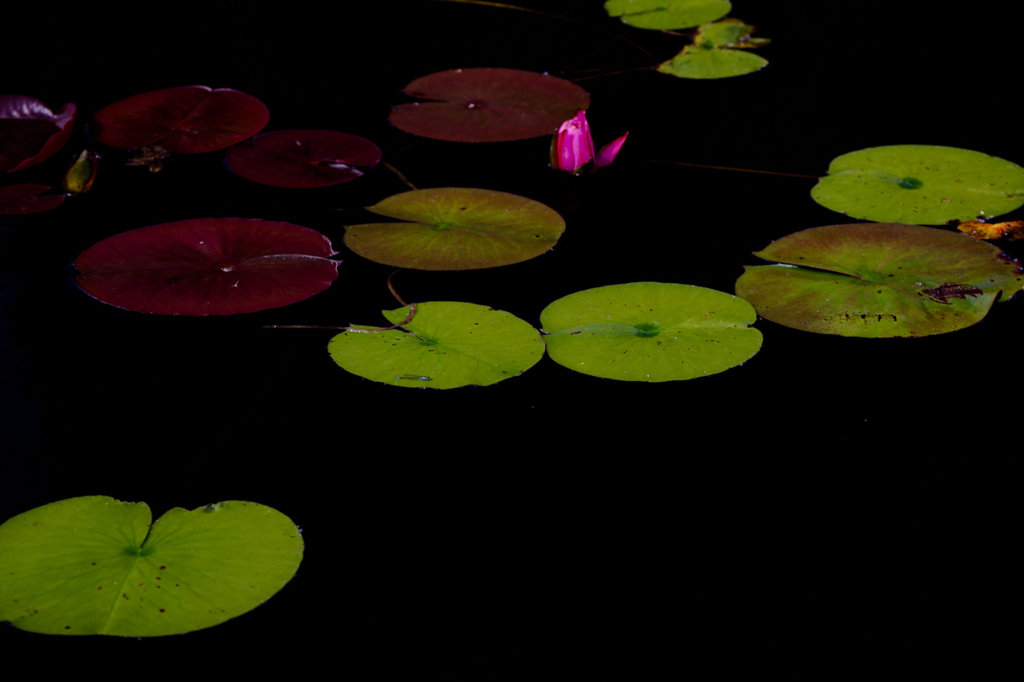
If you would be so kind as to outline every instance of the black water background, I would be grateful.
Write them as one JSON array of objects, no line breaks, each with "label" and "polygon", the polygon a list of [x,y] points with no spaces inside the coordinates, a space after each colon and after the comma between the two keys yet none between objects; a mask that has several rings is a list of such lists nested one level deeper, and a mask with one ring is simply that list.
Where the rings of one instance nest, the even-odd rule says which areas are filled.
[{"label": "black water background", "polygon": [[[672,656],[682,641],[708,655],[756,633],[777,632],[779,614],[799,615],[792,636],[811,636],[809,623],[869,619],[886,632],[909,619],[950,620],[953,607],[976,616],[973,599],[933,596],[940,585],[960,585],[951,567],[970,555],[972,565],[997,568],[1016,443],[1016,352],[1022,326],[1019,300],[998,306],[984,322],[955,334],[916,340],[862,340],[804,334],[760,320],[764,349],[746,365],[707,379],[658,385],[625,384],[578,375],[546,358],[522,376],[494,386],[441,392],[386,387],[345,374],[325,354],[331,331],[260,330],[261,325],[379,323],[379,310],[396,307],[383,282],[390,270],[343,250],[341,224],[365,219],[359,209],[406,188],[382,167],[354,183],[308,192],[264,188],[229,175],[216,154],[177,159],[158,175],[105,162],[94,191],[46,214],[2,222],[1,356],[4,370],[2,518],[59,499],[95,493],[148,502],[155,513],[227,499],[257,500],[289,515],[305,530],[307,557],[292,584],[256,611],[210,630],[138,643],[104,638],[54,638],[0,628],[6,646],[118,656],[305,651],[310,659],[337,657],[340,669],[475,664],[498,671],[519,652],[620,648],[622,655]],[[831,157],[884,144],[943,144],[1023,162],[1017,118],[1007,107],[1018,84],[1015,47],[979,29],[1011,22],[980,4],[952,16],[877,3],[736,3],[733,13],[775,41],[761,52],[772,64],[759,74],[719,81],[683,81],[645,70],[580,81],[593,97],[589,117],[598,145],[629,129],[631,136],[616,164],[589,178],[567,178],[546,167],[547,139],[493,145],[419,143],[386,123],[389,106],[409,100],[397,90],[420,75],[458,67],[501,66],[579,77],[656,62],[621,39],[589,57],[583,56],[624,32],[595,2],[518,2],[575,19],[585,26],[515,11],[443,2],[402,3],[348,13],[290,6],[261,16],[238,4],[212,4],[186,12],[153,6],[128,15],[47,7],[26,11],[0,90],[78,106],[80,126],[68,146],[45,165],[4,181],[58,183],[65,162],[87,144],[80,127],[98,108],[136,92],[187,84],[240,88],[267,103],[271,129],[327,128],[368,136],[417,187],[472,186],[523,194],[561,211],[569,228],[553,252],[514,267],[463,273],[402,272],[395,281],[406,300],[459,300],[490,305],[535,323],[544,305],[575,290],[630,281],[684,282],[729,292],[753,252],[786,233],[845,220],[810,200],[811,180],[648,163],[652,159],[822,175]],[[86,247],[117,232],[178,219],[233,215],[293,222],[325,232],[343,253],[339,279],[326,293],[284,309],[221,319],[161,318],[112,309],[75,292],[67,265]],[[624,36],[664,60],[682,48],[678,37],[634,30]]]}]

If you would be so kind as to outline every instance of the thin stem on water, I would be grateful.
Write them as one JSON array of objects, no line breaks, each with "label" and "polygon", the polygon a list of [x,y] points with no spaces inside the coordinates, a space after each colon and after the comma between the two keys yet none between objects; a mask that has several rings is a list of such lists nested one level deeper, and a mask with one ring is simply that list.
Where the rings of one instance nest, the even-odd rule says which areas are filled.
[{"label": "thin stem on water", "polygon": [[751,169],[718,166],[672,161],[645,159],[640,162],[659,163],[722,170],[763,174],[814,179],[820,179],[822,176],[800,174]]},{"label": "thin stem on water", "polygon": [[399,180],[401,181],[413,190],[419,189],[414,185],[400,172],[396,168],[390,164],[386,162],[382,162],[382,166],[383,165],[398,177]]}]

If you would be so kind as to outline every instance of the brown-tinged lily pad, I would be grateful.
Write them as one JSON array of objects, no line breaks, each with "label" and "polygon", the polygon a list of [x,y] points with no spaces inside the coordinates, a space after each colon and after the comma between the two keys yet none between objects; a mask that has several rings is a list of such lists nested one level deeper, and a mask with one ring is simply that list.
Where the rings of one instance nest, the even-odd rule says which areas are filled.
[{"label": "brown-tinged lily pad", "polygon": [[765,266],[747,266],[736,284],[736,294],[752,303],[760,316],[784,326],[819,333],[861,337],[904,337],[934,335],[964,328],[983,319],[996,299],[1007,300],[1024,287],[1024,268],[992,245],[952,231],[904,224],[880,223],[837,225],[808,229],[782,237],[754,255],[780,264]]},{"label": "brown-tinged lily pad", "polygon": [[125,149],[137,149],[158,143],[170,153],[202,153],[227,148],[254,135],[264,128],[269,120],[269,113],[265,105],[253,96],[231,89],[214,89],[204,86],[187,86],[162,89],[132,96],[109,105],[97,112],[89,125],[90,134],[101,143]]},{"label": "brown-tinged lily pad", "polygon": [[74,265],[79,272],[75,282],[86,293],[104,303],[121,308],[147,313],[196,316],[244,313],[280,307],[303,300],[328,288],[336,278],[339,261],[328,260],[335,253],[327,237],[311,229],[283,222],[237,218],[208,218],[174,222],[136,229],[110,237],[90,247],[77,258]]},{"label": "brown-tinged lily pad", "polygon": [[247,142],[234,146],[226,153],[225,161],[231,170],[245,179],[270,186],[290,188],[307,188],[322,187],[344,183],[364,175],[360,167],[372,167],[380,161],[381,155],[380,149],[370,141],[355,135],[330,130],[289,130],[261,134]]},{"label": "brown-tinged lily pad", "polygon": [[366,209],[375,213],[408,222],[372,223],[346,226],[345,245],[354,252],[374,262],[405,268],[425,270],[460,270],[489,268],[521,262],[540,255],[553,247],[565,228],[565,222],[557,212],[543,204],[514,194],[473,188],[437,188],[411,191],[394,195]]},{"label": "brown-tinged lily pad", "polygon": [[70,103],[64,104],[55,114],[43,102],[30,97],[15,95],[0,95],[0,172],[10,172],[23,169],[41,163],[63,147],[71,135],[76,116],[76,106]]},{"label": "brown-tinged lily pad", "polygon": [[573,83],[553,76],[520,70],[500,68],[475,68],[445,71],[418,78],[407,85],[402,92],[413,97],[435,101],[397,105],[393,109],[388,121],[403,131],[427,138],[459,142],[493,142],[518,140],[551,135],[562,122],[573,117],[577,110],[589,108],[590,98],[587,92]]}]

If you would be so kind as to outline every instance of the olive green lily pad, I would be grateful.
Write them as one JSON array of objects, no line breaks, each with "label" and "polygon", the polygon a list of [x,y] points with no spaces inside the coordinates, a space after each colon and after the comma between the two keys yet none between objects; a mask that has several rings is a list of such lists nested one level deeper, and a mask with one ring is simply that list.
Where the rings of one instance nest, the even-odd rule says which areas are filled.
[{"label": "olive green lily pad", "polygon": [[754,255],[786,265],[748,266],[736,283],[736,294],[752,303],[760,316],[784,326],[819,333],[861,337],[904,337],[934,335],[967,327],[983,319],[1002,291],[1002,301],[1010,298],[1024,287],[1024,269],[993,245],[947,230],[902,224],[880,223],[837,225],[807,229],[778,239]]},{"label": "olive green lily pad", "polygon": [[951,147],[922,145],[892,145],[865,149],[841,155],[832,161],[826,177],[821,178],[810,194],[813,199],[825,207],[857,219],[925,225],[940,225],[953,220],[962,221],[991,218],[1019,208],[1024,202],[1024,168],[1014,163],[979,152]]},{"label": "olive green lily pad", "polygon": [[687,46],[674,58],[659,65],[658,71],[682,78],[699,79],[715,79],[742,75],[756,71],[767,65],[768,61],[762,57],[740,50],[759,47],[768,44],[771,40],[749,38],[755,28],[731,17],[699,28],[692,44]]},{"label": "olive green lily pad", "polygon": [[574,293],[553,302],[542,311],[540,318],[549,356],[558,363],[570,369],[593,376],[629,381],[659,382],[688,379],[717,373],[741,364],[755,355],[761,347],[762,337],[759,331],[748,326],[756,321],[755,311],[746,301],[725,293],[685,284],[639,282],[599,287]]},{"label": "olive green lily pad", "polygon": [[[398,386],[443,389],[472,385],[486,386],[523,373],[542,358],[545,346],[538,331],[526,322],[507,312],[471,303],[442,301],[419,303],[412,321],[398,329],[371,333],[347,331],[334,337],[327,348],[333,360],[346,371],[371,380]],[[382,312],[395,325],[407,318],[410,307]],[[356,325],[357,329],[374,329]]]},{"label": "olive green lily pad", "polygon": [[304,544],[299,530],[288,517],[264,505],[240,501],[221,502],[191,511],[173,508],[154,522],[146,503],[127,503],[103,496],[86,496],[51,503],[13,517],[0,526],[0,618],[31,632],[74,635],[99,634],[141,637],[178,634],[213,626],[251,610],[274,595],[293,577],[302,558]]},{"label": "olive green lily pad", "polygon": [[607,0],[604,6],[609,15],[621,17],[623,22],[635,27],[648,29],[671,30],[689,28],[714,21],[728,14],[731,9],[731,3],[725,0]]},{"label": "olive green lily pad", "polygon": [[473,188],[436,188],[410,191],[391,196],[366,209],[375,213],[409,222],[372,223],[346,226],[345,244],[352,251],[374,262],[405,268],[425,270],[459,270],[489,268],[521,262],[540,255],[553,247],[565,229],[565,222],[557,212],[541,203],[514,194]]}]

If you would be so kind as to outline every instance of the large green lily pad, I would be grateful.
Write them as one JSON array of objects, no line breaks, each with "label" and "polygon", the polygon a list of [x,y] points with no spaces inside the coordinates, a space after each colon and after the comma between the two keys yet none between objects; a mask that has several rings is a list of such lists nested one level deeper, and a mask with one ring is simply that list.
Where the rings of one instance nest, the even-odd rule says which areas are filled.
[{"label": "large green lily pad", "polygon": [[811,332],[860,337],[906,337],[939,334],[967,327],[983,319],[1001,292],[1005,301],[1024,288],[1024,268],[992,245],[952,231],[911,225],[881,223],[837,225],[807,229],[781,238],[754,255],[786,265],[748,266],[736,284],[736,294],[752,303],[760,316],[782,325]]},{"label": "large green lily pad", "polygon": [[864,149],[839,156],[831,162],[827,176],[822,178],[811,192],[812,199],[825,207],[857,219],[925,225],[940,225],[953,220],[962,221],[990,218],[1010,212],[1024,204],[1024,168],[1014,163],[979,152],[951,147],[920,145],[892,145]]},{"label": "large green lily pad", "polygon": [[106,496],[85,496],[54,502],[13,517],[0,526],[0,618],[24,630],[49,634],[147,636],[179,634],[212,626],[249,611],[274,595],[293,577],[302,558],[304,544],[300,533],[290,518],[264,505],[240,501],[221,502],[194,510],[172,509],[151,524],[152,517],[147,504],[122,502]]},{"label": "large green lily pad", "polygon": [[725,0],[607,0],[604,6],[609,15],[621,17],[623,22],[635,27],[648,29],[671,30],[689,28],[714,21],[728,14],[731,9],[731,3]]},{"label": "large green lily pad", "polygon": [[459,270],[489,268],[521,262],[540,255],[553,247],[565,228],[565,222],[557,212],[541,203],[514,194],[473,188],[436,188],[410,191],[391,196],[366,209],[378,214],[410,222],[372,223],[346,226],[345,245],[354,252],[374,262],[405,268],[425,270]]},{"label": "large green lily pad", "polygon": [[731,17],[718,22],[701,26],[690,45],[672,59],[659,65],[658,71],[682,78],[699,79],[713,79],[737,76],[757,71],[768,64],[767,59],[741,50],[767,45],[771,40],[761,38],[755,39],[749,37],[755,28]]},{"label": "large green lily pad", "polygon": [[659,382],[688,379],[717,373],[741,364],[755,355],[761,347],[762,337],[759,331],[748,326],[756,321],[756,314],[748,302],[728,294],[686,284],[638,282],[605,286],[574,293],[553,302],[542,311],[540,318],[549,355],[559,364],[584,374],[627,381]]},{"label": "large green lily pad", "polygon": [[[443,389],[472,385],[489,385],[523,373],[539,361],[544,354],[544,344],[535,328],[510,313],[471,303],[442,301],[419,303],[413,320],[399,329],[372,333],[346,331],[334,337],[327,348],[334,361],[346,371],[371,380],[398,386]],[[382,312],[394,325],[407,318],[410,307]],[[356,329],[374,329],[357,325]]]}]

